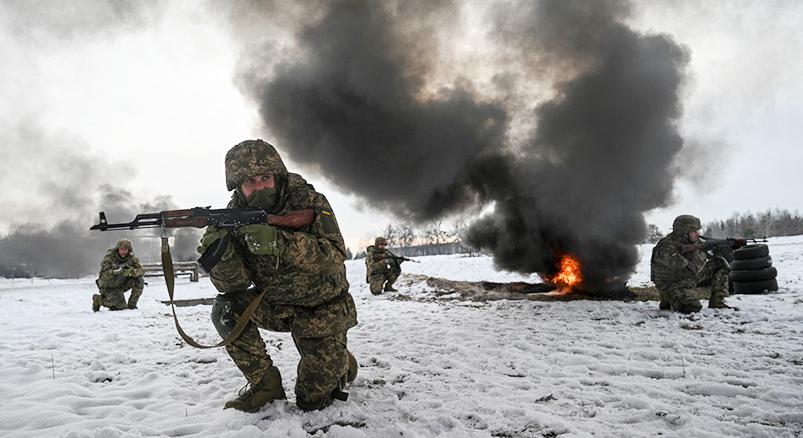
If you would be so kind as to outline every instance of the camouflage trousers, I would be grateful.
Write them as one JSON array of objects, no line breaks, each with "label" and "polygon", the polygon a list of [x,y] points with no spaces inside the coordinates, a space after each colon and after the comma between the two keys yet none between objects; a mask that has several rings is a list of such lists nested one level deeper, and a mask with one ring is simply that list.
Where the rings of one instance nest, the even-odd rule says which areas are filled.
[{"label": "camouflage trousers", "polygon": [[711,289],[708,306],[713,307],[724,303],[724,298],[728,296],[728,282],[730,269],[727,262],[721,259],[715,258],[707,261],[694,279],[668,284],[656,285],[659,291],[662,306],[668,304],[671,310],[683,313],[699,312],[702,308],[699,300],[695,295],[693,288],[710,281]]},{"label": "camouflage trousers", "polygon": [[[144,277],[129,277],[118,286],[107,288],[101,287],[100,282],[95,281],[99,288],[101,299],[101,305],[112,310],[122,310],[136,306],[144,288]],[[130,289],[131,293],[127,302],[123,294]]]},{"label": "camouflage trousers", "polygon": [[374,272],[368,279],[369,287],[372,294],[377,295],[381,294],[384,288],[391,288],[394,283],[401,274],[400,264],[394,261],[390,265],[389,269],[383,272]]},{"label": "camouflage trousers", "polygon": [[[290,332],[295,345],[301,357],[297,367],[295,394],[299,405],[318,405],[322,407],[331,402],[333,391],[340,389],[348,369],[347,330],[356,324],[356,309],[351,295],[346,292],[333,301],[314,308],[271,305],[263,300],[246,328],[234,342],[226,347],[227,352],[251,385],[258,384],[273,363],[258,329],[280,332]],[[212,311],[213,323],[222,337],[227,336],[246,307],[258,294],[253,290],[240,293],[218,295]]]}]

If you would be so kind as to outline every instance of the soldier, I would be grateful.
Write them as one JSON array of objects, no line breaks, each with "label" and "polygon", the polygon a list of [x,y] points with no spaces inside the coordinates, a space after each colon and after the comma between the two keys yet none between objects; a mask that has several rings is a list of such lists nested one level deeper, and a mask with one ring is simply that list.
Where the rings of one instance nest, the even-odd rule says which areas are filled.
[{"label": "soldier", "polygon": [[[124,239],[117,242],[116,246],[108,250],[102,261],[99,277],[96,281],[100,294],[94,294],[92,298],[92,309],[96,312],[103,306],[113,310],[136,309],[138,300],[144,289],[144,271],[138,259],[134,254],[131,240]],[[123,293],[130,289],[131,293],[127,304]]]},{"label": "soldier", "polygon": [[[301,356],[295,388],[296,403],[303,410],[323,409],[333,403],[333,398],[345,400],[344,386],[356,378],[358,364],[347,348],[347,330],[357,324],[355,304],[349,292],[344,261],[346,250],[335,216],[327,200],[299,175],[289,173],[274,147],[263,140],[249,140],[236,145],[226,153],[225,166],[227,189],[234,192],[228,208],[260,208],[277,215],[300,209],[313,209],[316,217],[311,225],[299,231],[258,224],[241,227],[219,262],[210,272],[211,281],[220,292],[212,308],[212,321],[223,339],[231,332],[248,305],[263,291],[264,296],[243,333],[225,349],[247,380],[249,388],[241,391],[238,397],[225,403],[225,407],[253,413],[271,401],[286,399],[279,370],[273,363],[257,328],[290,333]],[[198,252],[202,252],[228,231],[209,227],[202,238]]]},{"label": "soldier", "polygon": [[651,278],[660,293],[660,310],[672,310],[684,313],[700,312],[702,306],[694,294],[693,288],[707,281],[711,281],[711,292],[709,300],[709,308],[732,308],[725,303],[724,299],[728,294],[728,278],[730,269],[728,261],[720,255],[712,256],[697,245],[700,235],[701,223],[698,218],[688,215],[680,215],[673,221],[673,232],[661,239],[653,249],[651,263]]},{"label": "soldier", "polygon": [[393,288],[393,284],[401,273],[400,263],[400,259],[387,249],[387,241],[384,237],[380,236],[375,238],[375,244],[366,248],[366,281],[369,285],[371,293],[378,296],[383,291],[398,291]]}]

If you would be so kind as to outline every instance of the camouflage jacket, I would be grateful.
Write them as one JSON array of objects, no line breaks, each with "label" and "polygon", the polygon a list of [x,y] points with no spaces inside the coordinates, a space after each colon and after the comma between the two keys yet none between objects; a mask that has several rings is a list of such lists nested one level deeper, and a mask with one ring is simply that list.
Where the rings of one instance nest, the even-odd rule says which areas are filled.
[{"label": "camouflage jacket", "polygon": [[683,253],[680,246],[690,243],[685,236],[674,233],[671,233],[659,241],[653,249],[651,261],[651,278],[658,288],[666,288],[675,286],[690,287],[694,286],[696,277],[709,257],[705,252],[700,250]]},{"label": "camouflage jacket", "polygon": [[[221,293],[234,293],[244,291],[252,284],[265,293],[265,301],[272,304],[308,307],[314,307],[331,301],[347,292],[349,287],[344,263],[346,248],[334,214],[324,195],[320,194],[299,175],[290,173],[280,186],[279,203],[281,207],[271,213],[282,214],[292,210],[312,208],[315,212],[314,223],[302,230],[278,229],[278,239],[279,256],[251,254],[242,234],[232,239],[233,249],[226,252],[210,274],[213,284]],[[246,207],[245,199],[236,190],[229,204],[229,208]]]},{"label": "camouflage jacket", "polygon": [[385,257],[389,256],[393,256],[395,255],[388,250],[381,251],[373,245],[366,248],[366,256],[365,260],[366,266],[366,276],[370,277],[371,275],[384,273],[388,271],[388,262],[392,260]]},{"label": "camouflage jacket", "polygon": [[[144,275],[144,270],[137,257],[130,251],[126,257],[120,257],[117,249],[113,248],[108,250],[102,261],[98,279],[98,283],[101,287],[110,288],[121,286],[125,281],[127,277],[140,277]],[[130,269],[130,275],[126,276],[121,273],[126,269]]]}]

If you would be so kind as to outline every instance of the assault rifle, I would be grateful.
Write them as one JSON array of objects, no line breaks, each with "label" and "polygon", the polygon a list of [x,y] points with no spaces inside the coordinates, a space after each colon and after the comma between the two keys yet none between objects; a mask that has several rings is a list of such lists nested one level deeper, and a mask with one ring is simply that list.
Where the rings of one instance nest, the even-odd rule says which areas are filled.
[{"label": "assault rifle", "polygon": [[188,227],[201,228],[213,225],[218,228],[232,230],[223,238],[218,240],[197,260],[208,273],[223,255],[233,234],[237,235],[239,227],[254,224],[267,224],[281,228],[298,229],[311,225],[314,220],[315,214],[312,209],[295,210],[282,215],[268,214],[265,210],[249,208],[221,209],[212,209],[208,207],[196,207],[190,209],[161,211],[163,212],[138,214],[131,222],[123,223],[108,223],[104,212],[99,212],[99,223],[89,229],[99,231],[152,228],[184,228]]},{"label": "assault rifle", "polygon": [[750,243],[767,243],[766,237],[761,239],[742,239],[729,237],[724,239],[718,239],[706,236],[700,236],[701,242],[686,245],[682,245],[682,252],[686,253],[699,250],[708,251],[730,251],[741,248]]},{"label": "assault rifle", "polygon": [[420,263],[419,261],[405,257],[386,254],[382,257],[388,259],[392,259],[400,262],[409,261],[416,263]]}]

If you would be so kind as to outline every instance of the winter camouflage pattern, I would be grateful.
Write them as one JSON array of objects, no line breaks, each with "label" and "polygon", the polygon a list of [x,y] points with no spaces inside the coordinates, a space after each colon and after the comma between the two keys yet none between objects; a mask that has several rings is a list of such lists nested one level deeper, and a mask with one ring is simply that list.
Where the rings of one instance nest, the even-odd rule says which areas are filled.
[{"label": "winter camouflage pattern", "polygon": [[[659,291],[661,298],[661,307],[684,313],[697,312],[702,308],[692,289],[703,283],[711,282],[711,294],[709,300],[709,307],[724,307],[724,298],[728,296],[728,283],[729,265],[722,257],[712,257],[702,250],[693,251],[683,254],[682,245],[690,244],[687,233],[699,229],[694,227],[699,223],[699,219],[689,216],[680,216],[673,225],[673,232],[659,241],[653,249],[651,261],[651,278]],[[696,220],[696,224],[691,220],[681,218],[692,218]]]},{"label": "winter camouflage pattern", "polygon": [[[317,213],[313,224],[301,231],[277,228],[277,254],[252,254],[243,235],[235,235],[228,250],[210,273],[211,280],[220,293],[213,308],[212,319],[221,336],[227,335],[247,305],[262,291],[265,295],[249,325],[233,343],[225,348],[251,385],[257,385],[273,364],[257,328],[291,333],[301,357],[295,390],[297,402],[302,409],[319,409],[331,403],[333,391],[340,389],[348,369],[347,330],[357,324],[355,305],[349,292],[344,263],[346,248],[334,214],[326,198],[297,174],[277,173],[285,168],[272,146],[267,159],[248,141],[234,147],[226,156],[227,183],[239,184],[240,178],[252,176],[251,172],[275,172],[279,192],[278,215],[293,210],[312,208]],[[199,252],[220,237],[220,231],[210,227],[202,239]],[[238,188],[233,194],[228,208],[244,207],[246,202]],[[244,172],[229,163],[247,162],[249,170]]]},{"label": "winter camouflage pattern", "polygon": [[267,174],[272,174],[278,177],[286,176],[288,172],[280,156],[273,146],[262,140],[249,140],[240,143],[231,148],[226,155],[225,162],[226,184],[229,191],[235,190],[245,180],[250,177]]},{"label": "winter camouflage pattern", "polygon": [[401,274],[401,270],[400,263],[395,259],[383,257],[386,256],[394,256],[388,249],[381,250],[374,245],[367,247],[365,260],[366,266],[366,281],[369,285],[371,293],[378,296],[384,290],[392,289],[393,284]]},{"label": "winter camouflage pattern", "polygon": [[[134,254],[132,245],[129,240],[120,240],[114,248],[108,250],[101,263],[99,277],[96,282],[100,292],[100,304],[112,310],[120,310],[128,308],[135,308],[144,288],[144,271],[138,259]],[[129,251],[126,257],[120,257],[118,249],[122,247],[126,247]],[[127,303],[125,299],[124,292],[130,289],[131,294]]]}]

